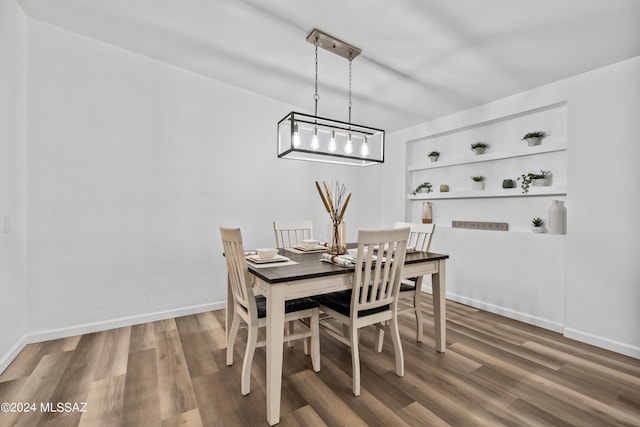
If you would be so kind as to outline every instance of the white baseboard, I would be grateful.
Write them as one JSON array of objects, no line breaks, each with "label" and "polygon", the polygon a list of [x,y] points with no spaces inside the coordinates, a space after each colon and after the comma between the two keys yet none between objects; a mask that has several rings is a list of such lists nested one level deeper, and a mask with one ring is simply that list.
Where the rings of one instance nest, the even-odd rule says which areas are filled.
[{"label": "white baseboard", "polygon": [[564,329],[564,325],[560,323],[511,309],[495,305],[463,296],[447,293],[447,298],[454,301],[477,308],[509,318],[556,332],[563,333]]},{"label": "white baseboard", "polygon": [[[447,293],[446,298],[466,305],[504,316],[516,320],[557,332],[562,333],[565,337],[634,358],[640,359],[640,347],[620,342],[574,329],[568,328],[563,324],[538,317],[503,307],[498,306],[463,296]],[[431,286],[421,289],[425,292],[431,294]]]},{"label": "white baseboard", "polygon": [[612,340],[608,338],[569,328],[565,328],[564,336],[581,342],[589,344],[631,357],[638,359],[640,359],[640,347]]},{"label": "white baseboard", "polygon": [[25,335],[17,341],[15,345],[11,347],[8,352],[0,357],[0,374],[3,372],[26,345],[27,343],[27,336]]},{"label": "white baseboard", "polygon": [[27,344],[79,335],[128,326],[194,314],[221,309],[226,306],[226,301],[198,305],[137,315],[118,318],[55,329],[33,332],[27,334],[26,339]]},{"label": "white baseboard", "polygon": [[5,354],[0,357],[0,374],[4,371],[24,347],[28,344],[96,332],[122,327],[194,314],[226,308],[226,301],[211,303],[192,306],[137,315],[118,318],[55,329],[33,332],[29,333],[24,336]]},{"label": "white baseboard", "polygon": [[[509,318],[556,332],[563,333],[564,331],[564,326],[563,324],[511,309],[499,306],[471,298],[446,292],[446,298],[453,301],[476,308],[503,316]],[[431,294],[432,292],[430,285],[427,287],[423,287],[422,291]]]}]

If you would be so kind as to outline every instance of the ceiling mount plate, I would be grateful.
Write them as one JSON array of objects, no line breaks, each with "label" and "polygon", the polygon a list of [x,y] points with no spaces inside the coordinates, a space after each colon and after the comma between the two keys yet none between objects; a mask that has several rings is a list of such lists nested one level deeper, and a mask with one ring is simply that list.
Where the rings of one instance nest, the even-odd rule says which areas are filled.
[{"label": "ceiling mount plate", "polygon": [[318,46],[338,55],[351,60],[358,56],[363,51],[358,48],[340,40],[317,29],[313,29],[306,39],[309,42],[315,45],[317,39]]}]

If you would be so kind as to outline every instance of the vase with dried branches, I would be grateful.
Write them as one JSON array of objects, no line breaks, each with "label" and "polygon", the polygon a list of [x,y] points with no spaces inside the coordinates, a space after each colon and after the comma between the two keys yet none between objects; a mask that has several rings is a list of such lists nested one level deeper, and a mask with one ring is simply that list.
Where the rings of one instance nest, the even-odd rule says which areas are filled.
[{"label": "vase with dried branches", "polygon": [[346,228],[343,220],[345,212],[351,197],[351,193],[344,184],[340,184],[336,182],[332,191],[329,185],[323,181],[322,185],[316,181],[315,183],[323,204],[331,219],[331,229],[330,238],[327,244],[328,252],[333,255],[342,255],[346,253]]}]

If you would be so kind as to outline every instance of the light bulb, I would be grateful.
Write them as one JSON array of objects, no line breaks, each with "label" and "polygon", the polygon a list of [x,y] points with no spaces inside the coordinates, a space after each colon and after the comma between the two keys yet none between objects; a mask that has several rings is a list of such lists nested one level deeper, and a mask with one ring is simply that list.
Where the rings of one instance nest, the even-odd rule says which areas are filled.
[{"label": "light bulb", "polygon": [[367,136],[364,136],[363,142],[361,148],[361,154],[363,157],[367,157],[369,153],[369,149],[367,141]]},{"label": "light bulb", "polygon": [[353,151],[352,140],[351,134],[349,132],[348,136],[344,151],[345,151],[346,154],[352,154]]},{"label": "light bulb", "polygon": [[317,127],[314,127],[313,135],[311,141],[311,148],[314,150],[318,150],[319,146],[318,133]]},{"label": "light bulb", "polygon": [[296,122],[294,125],[293,133],[293,137],[292,144],[293,142],[293,147],[299,147],[301,143],[299,132],[298,125]]},{"label": "light bulb", "polygon": [[332,153],[336,151],[336,145],[335,134],[335,130],[332,129],[330,138],[328,146],[328,151]]}]

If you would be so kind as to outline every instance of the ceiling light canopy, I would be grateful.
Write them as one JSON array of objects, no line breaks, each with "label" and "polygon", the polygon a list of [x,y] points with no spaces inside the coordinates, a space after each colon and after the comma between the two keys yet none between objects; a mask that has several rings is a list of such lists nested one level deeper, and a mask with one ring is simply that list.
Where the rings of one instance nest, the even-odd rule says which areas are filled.
[{"label": "ceiling light canopy", "polygon": [[[361,50],[314,28],[306,40],[315,45],[315,91],[314,96],[315,110],[314,115],[295,112],[291,112],[278,122],[278,157],[282,158],[362,166],[366,166],[384,162],[385,131],[370,127],[351,123],[351,106],[352,60],[361,53]],[[319,46],[347,59],[349,64],[348,121],[340,121],[318,116],[318,50]]]}]

